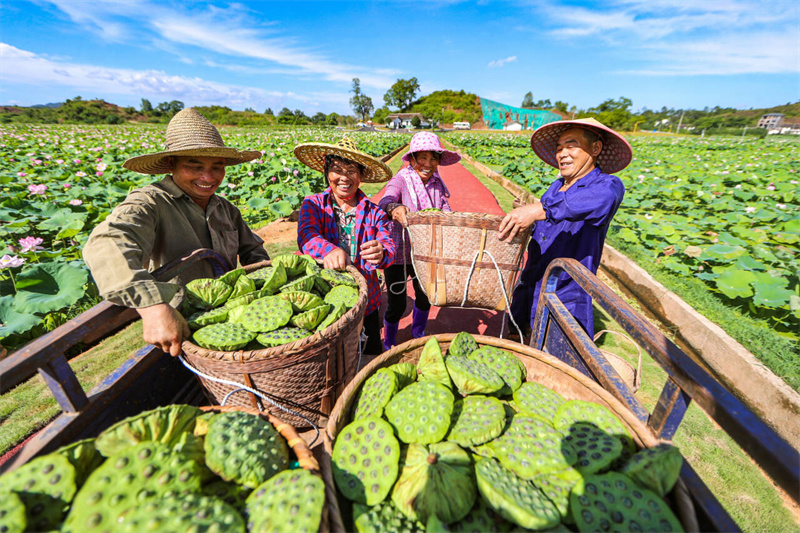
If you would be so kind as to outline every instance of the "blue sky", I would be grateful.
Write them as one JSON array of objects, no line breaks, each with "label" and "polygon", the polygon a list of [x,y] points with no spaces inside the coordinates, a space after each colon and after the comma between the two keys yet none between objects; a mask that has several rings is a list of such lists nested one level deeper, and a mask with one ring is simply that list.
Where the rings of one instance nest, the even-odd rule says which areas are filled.
[{"label": "blue sky", "polygon": [[220,104],[236,109],[301,109],[310,115],[318,111],[348,113],[352,77],[359,77],[363,90],[379,108],[386,90],[399,78],[418,78],[422,95],[441,89],[463,90],[516,106],[529,90],[536,99],[561,100],[585,109],[610,98],[629,97],[635,109],[726,107],[758,108],[800,101],[800,1],[693,0],[650,0],[475,2],[442,1],[412,2],[175,2],[148,0],[2,0],[0,7],[0,104],[29,105],[62,101],[79,95],[139,107],[142,97],[156,103],[180,99],[186,106]]}]

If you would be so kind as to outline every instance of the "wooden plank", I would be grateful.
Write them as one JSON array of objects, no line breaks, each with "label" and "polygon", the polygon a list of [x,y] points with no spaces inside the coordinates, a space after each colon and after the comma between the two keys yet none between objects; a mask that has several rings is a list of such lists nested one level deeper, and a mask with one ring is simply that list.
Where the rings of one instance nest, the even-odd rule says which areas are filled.
[{"label": "wooden plank", "polygon": [[39,368],[39,372],[60,406],[63,412],[72,413],[80,410],[88,403],[88,399],[76,376],[69,365],[65,357],[62,355]]}]

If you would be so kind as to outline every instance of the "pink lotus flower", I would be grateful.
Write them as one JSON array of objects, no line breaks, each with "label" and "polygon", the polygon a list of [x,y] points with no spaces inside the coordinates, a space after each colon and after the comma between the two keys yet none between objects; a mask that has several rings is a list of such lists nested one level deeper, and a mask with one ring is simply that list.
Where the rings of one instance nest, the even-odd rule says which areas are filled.
[{"label": "pink lotus flower", "polygon": [[27,176],[27,173],[23,172],[18,172],[17,175],[19,177],[23,177]]},{"label": "pink lotus flower", "polygon": [[269,179],[273,182],[277,181],[276,180],[276,177],[274,176],[273,176]]},{"label": "pink lotus flower", "polygon": [[99,171],[95,173],[97,177],[101,177],[104,173],[101,171]]},{"label": "pink lotus flower", "polygon": [[5,254],[0,260],[0,268],[13,268],[21,266],[25,263],[25,259],[16,256],[12,256]]},{"label": "pink lotus flower", "polygon": [[62,159],[57,159],[56,161],[57,165],[58,163],[59,165],[64,163],[65,161]]},{"label": "pink lotus flower", "polygon": [[86,173],[82,171],[77,171],[75,175],[79,177],[85,177],[87,175]]},{"label": "pink lotus flower", "polygon": [[29,236],[18,240],[19,244],[23,247],[21,251],[23,253],[30,251],[44,250],[44,248],[40,246],[43,242],[42,238]]},{"label": "pink lotus flower", "polygon": [[248,171],[247,174],[249,177],[253,177],[254,176],[254,172],[252,171]]},{"label": "pink lotus flower", "polygon": [[66,189],[69,189],[72,185],[68,183],[66,183],[62,186]]},{"label": "pink lotus flower", "polygon": [[46,191],[48,188],[47,186],[43,184],[38,185],[30,184],[32,185],[28,185],[28,189],[31,194],[36,195],[44,195]]},{"label": "pink lotus flower", "polygon": [[73,163],[76,164],[80,164],[81,162],[81,160],[79,159],[73,159]]},{"label": "pink lotus flower", "polygon": [[82,200],[78,199],[74,199],[69,201],[69,205],[75,206],[79,206],[83,204]]},{"label": "pink lotus flower", "polygon": [[299,174],[299,171],[295,169],[293,172],[293,175],[296,176]]},{"label": "pink lotus flower", "polygon": [[227,186],[231,189],[237,188],[236,187],[237,185],[233,183],[228,183]]},{"label": "pink lotus flower", "polygon": [[97,165],[96,169],[101,172],[105,170],[106,170],[108,165],[105,163],[101,162]]}]

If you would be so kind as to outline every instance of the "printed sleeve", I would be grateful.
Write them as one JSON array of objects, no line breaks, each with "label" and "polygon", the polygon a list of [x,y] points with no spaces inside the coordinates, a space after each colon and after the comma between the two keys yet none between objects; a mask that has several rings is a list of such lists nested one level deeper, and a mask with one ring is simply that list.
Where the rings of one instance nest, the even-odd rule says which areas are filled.
[{"label": "printed sleeve", "polygon": [[321,207],[314,202],[311,197],[307,197],[302,203],[299,216],[298,233],[298,245],[302,253],[310,255],[315,258],[321,260],[329,253],[337,248],[337,246],[324,238],[324,213]]}]

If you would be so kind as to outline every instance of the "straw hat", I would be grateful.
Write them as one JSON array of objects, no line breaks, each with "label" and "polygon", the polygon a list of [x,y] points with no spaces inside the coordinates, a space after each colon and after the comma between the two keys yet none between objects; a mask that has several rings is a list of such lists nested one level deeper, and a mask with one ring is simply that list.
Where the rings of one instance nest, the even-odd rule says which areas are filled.
[{"label": "straw hat", "polygon": [[344,136],[336,145],[320,143],[304,143],[295,147],[294,152],[297,159],[312,169],[324,173],[324,160],[326,155],[334,155],[360,164],[367,170],[362,176],[361,182],[381,182],[388,181],[392,176],[391,171],[387,165],[379,160],[359,150],[354,141]]},{"label": "straw hat", "polygon": [[533,134],[530,141],[533,151],[546,163],[558,169],[558,163],[556,159],[556,148],[559,137],[566,130],[577,127],[593,131],[599,135],[603,143],[603,147],[597,158],[596,163],[604,173],[613,174],[622,170],[628,166],[632,159],[632,149],[629,143],[619,134],[593,118],[552,122],[539,127]]},{"label": "straw hat", "polygon": [[444,149],[438,136],[431,132],[419,132],[412,137],[410,143],[408,152],[401,157],[403,161],[409,162],[412,154],[421,151],[431,151],[439,153],[441,157],[438,165],[445,166],[457,163],[461,160],[461,156],[456,152]]},{"label": "straw hat", "polygon": [[261,156],[261,151],[240,151],[233,148],[226,147],[218,130],[202,115],[191,107],[177,113],[167,125],[165,151],[138,156],[127,160],[123,165],[127,169],[144,174],[162,174],[171,172],[172,169],[167,157],[174,156],[224,157],[227,165],[235,165],[250,161]]}]

